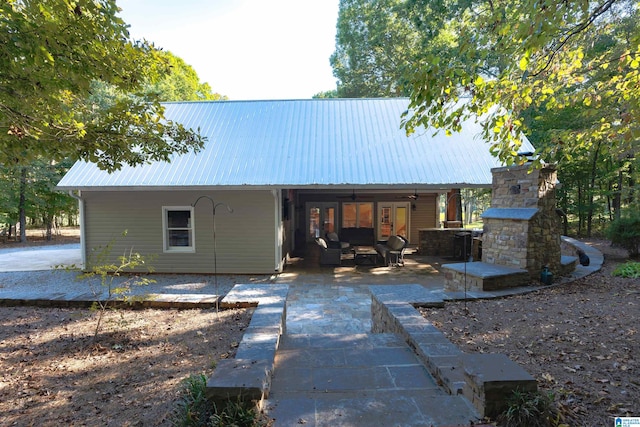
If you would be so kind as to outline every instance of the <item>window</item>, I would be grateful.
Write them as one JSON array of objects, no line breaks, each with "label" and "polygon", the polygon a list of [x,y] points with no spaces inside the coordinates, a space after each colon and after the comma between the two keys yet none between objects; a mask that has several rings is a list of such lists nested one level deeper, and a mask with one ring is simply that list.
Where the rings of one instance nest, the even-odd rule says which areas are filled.
[{"label": "window", "polygon": [[361,203],[343,203],[342,208],[342,227],[345,228],[349,227],[372,228],[373,226],[373,203],[369,202],[365,202]]},{"label": "window", "polygon": [[193,238],[193,207],[163,207],[163,227],[164,251],[171,252],[195,252]]}]

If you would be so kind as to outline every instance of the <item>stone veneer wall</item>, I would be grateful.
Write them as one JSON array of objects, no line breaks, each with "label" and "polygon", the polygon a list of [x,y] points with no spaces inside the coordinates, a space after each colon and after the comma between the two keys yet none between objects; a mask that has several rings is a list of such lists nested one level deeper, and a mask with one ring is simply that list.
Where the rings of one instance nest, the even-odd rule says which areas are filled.
[{"label": "stone veneer wall", "polygon": [[523,220],[516,220],[497,218],[483,218],[484,229],[483,230],[483,242],[482,261],[488,263],[509,266],[523,269],[527,269],[527,246],[529,221]]},{"label": "stone veneer wall", "polygon": [[454,252],[454,235],[463,231],[470,231],[460,228],[431,228],[427,229],[419,229],[419,245],[418,250],[421,255],[436,256],[453,256]]},{"label": "stone veneer wall", "polygon": [[491,207],[501,209],[516,209],[520,208],[537,209],[537,213],[528,219],[485,218],[484,223],[482,262],[521,268],[528,270],[532,278],[539,277],[540,272],[545,264],[553,272],[559,272],[561,265],[560,232],[561,223],[556,211],[556,201],[555,186],[557,179],[557,173],[555,167],[547,166],[541,169],[530,170],[530,164],[520,166],[497,168],[493,169],[492,198]]}]

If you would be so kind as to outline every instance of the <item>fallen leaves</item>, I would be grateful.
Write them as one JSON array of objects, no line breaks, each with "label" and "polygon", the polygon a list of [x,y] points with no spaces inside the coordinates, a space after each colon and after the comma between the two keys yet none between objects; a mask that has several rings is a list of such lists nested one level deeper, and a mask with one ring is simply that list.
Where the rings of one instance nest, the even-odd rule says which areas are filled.
[{"label": "fallen leaves", "polygon": [[91,312],[87,310],[22,307],[0,307],[0,411],[3,425],[80,425],[99,418],[109,425],[166,425],[167,416],[174,406],[180,381],[189,375],[211,369],[213,361],[223,356],[232,357],[242,336],[240,327],[248,324],[252,310],[241,309],[220,312],[219,321],[211,322],[211,312],[206,310],[138,310],[111,313],[119,320],[121,314],[126,317],[127,325],[123,330],[115,327],[101,335],[97,343],[92,343],[94,323]]},{"label": "fallen leaves", "polygon": [[463,310],[464,303],[447,303],[444,309],[427,309],[422,314],[444,332],[448,338],[466,352],[491,353],[504,353],[537,378],[540,387],[554,392],[557,402],[569,425],[609,425],[612,415],[626,416],[640,399],[640,344],[638,339],[637,304],[640,294],[640,280],[613,278],[608,274],[614,266],[606,264],[603,271],[571,284],[545,289],[539,292],[497,300],[471,301],[466,303],[468,314]]}]

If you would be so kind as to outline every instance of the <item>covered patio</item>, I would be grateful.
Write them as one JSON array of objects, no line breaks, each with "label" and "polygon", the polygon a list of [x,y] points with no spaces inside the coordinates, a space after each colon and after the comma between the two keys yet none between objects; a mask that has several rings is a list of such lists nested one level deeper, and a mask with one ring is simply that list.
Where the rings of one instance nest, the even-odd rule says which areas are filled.
[{"label": "covered patio", "polygon": [[282,273],[278,274],[277,283],[286,283],[331,284],[338,283],[361,284],[404,284],[411,283],[424,285],[433,289],[442,289],[444,285],[444,277],[441,271],[441,265],[451,262],[451,258],[420,255],[416,248],[409,248],[404,256],[405,264],[401,267],[378,265],[359,265],[348,259],[338,266],[319,265],[320,248],[315,244],[307,244],[307,249],[303,256],[289,258]]}]

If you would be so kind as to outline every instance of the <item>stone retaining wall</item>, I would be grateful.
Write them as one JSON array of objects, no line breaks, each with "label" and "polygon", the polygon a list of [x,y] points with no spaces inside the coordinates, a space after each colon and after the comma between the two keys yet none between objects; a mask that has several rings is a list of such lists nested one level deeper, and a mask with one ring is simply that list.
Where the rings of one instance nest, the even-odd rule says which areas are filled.
[{"label": "stone retaining wall", "polygon": [[286,321],[286,297],[289,287],[285,285],[248,285],[238,284],[223,299],[220,307],[245,307],[256,306],[249,325],[245,332],[236,352],[235,358],[221,360],[206,385],[206,396],[218,407],[224,407],[227,401],[240,402],[261,409],[263,401],[269,396],[276,352],[278,348],[281,335],[285,333]]},{"label": "stone retaining wall", "polygon": [[409,303],[384,303],[374,292],[372,298],[372,333],[393,333],[402,337],[414,350],[418,357],[438,383],[442,384],[451,395],[461,394],[474,405],[482,417],[490,417],[494,418],[506,409],[508,397],[516,390],[525,391],[537,391],[537,383],[533,377],[517,364],[501,354],[465,354],[453,344]]}]

